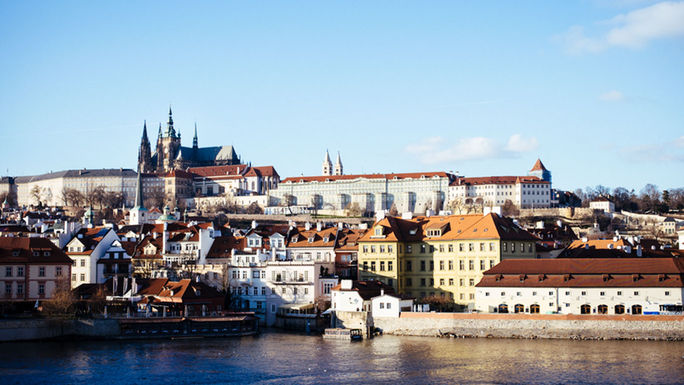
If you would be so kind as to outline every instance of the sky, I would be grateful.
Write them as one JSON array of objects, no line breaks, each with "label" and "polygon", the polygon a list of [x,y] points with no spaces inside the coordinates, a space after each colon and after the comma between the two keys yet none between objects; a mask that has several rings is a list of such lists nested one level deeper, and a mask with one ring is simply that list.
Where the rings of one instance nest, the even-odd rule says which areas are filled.
[{"label": "sky", "polygon": [[326,148],[333,157],[340,151],[346,174],[451,170],[465,176],[525,175],[539,156],[553,175],[554,187],[569,190],[597,185],[638,189],[651,182],[663,189],[684,187],[684,1],[665,2],[630,0],[528,1],[346,1],[174,2],[13,1],[0,0],[0,175],[30,175],[67,169],[135,167],[143,122],[147,121],[151,142],[155,144],[158,124],[166,122],[169,105],[185,146],[192,146],[193,126],[197,123],[200,146],[232,145],[246,162],[274,166],[281,176],[319,175]]}]

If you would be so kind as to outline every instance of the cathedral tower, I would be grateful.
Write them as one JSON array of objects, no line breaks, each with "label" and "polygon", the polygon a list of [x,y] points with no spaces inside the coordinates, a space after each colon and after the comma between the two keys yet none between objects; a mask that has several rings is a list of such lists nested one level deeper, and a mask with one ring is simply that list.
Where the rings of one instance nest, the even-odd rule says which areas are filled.
[{"label": "cathedral tower", "polygon": [[322,165],[322,175],[327,176],[333,175],[332,174],[332,163],[330,159],[328,151],[326,149],[326,153],[325,158]]},{"label": "cathedral tower", "polygon": [[343,166],[341,161],[341,157],[339,151],[338,152],[337,157],[334,169],[334,175],[343,175]]},{"label": "cathedral tower", "polygon": [[146,124],[145,120],[144,124],[140,147],[139,149],[138,168],[140,170],[143,172],[148,173],[153,171],[154,167],[152,163],[152,157],[150,143],[148,138]]}]

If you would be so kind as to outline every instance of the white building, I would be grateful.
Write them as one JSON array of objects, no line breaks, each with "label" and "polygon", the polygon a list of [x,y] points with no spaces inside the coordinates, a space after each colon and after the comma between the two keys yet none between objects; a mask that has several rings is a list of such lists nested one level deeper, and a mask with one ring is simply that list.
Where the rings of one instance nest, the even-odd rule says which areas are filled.
[{"label": "white building", "polygon": [[66,246],[67,255],[72,259],[73,263],[71,270],[71,284],[72,288],[76,287],[84,283],[103,283],[105,280],[104,270],[106,265],[97,263],[104,257],[106,252],[110,249],[115,241],[120,241],[113,229],[104,227],[96,227],[94,228],[82,228],[76,235]]},{"label": "white building", "polygon": [[486,272],[476,287],[475,310],[482,312],[515,313],[610,314],[650,314],[682,311],[684,263],[678,258],[595,258],[569,259],[505,260]]},{"label": "white building", "polygon": [[411,311],[413,304],[413,299],[403,299],[397,296],[383,293],[385,292],[381,290],[381,295],[371,298],[371,313],[374,318],[381,317],[385,317],[398,318],[402,310],[403,311]]},{"label": "white building", "polygon": [[604,196],[600,196],[590,202],[589,206],[591,209],[604,211],[602,212],[606,213],[615,213],[615,206],[613,202],[608,198]]},{"label": "white building", "polygon": [[[310,208],[323,212],[344,215],[346,209],[358,209],[362,213],[370,213],[389,209],[395,204],[399,212],[409,212],[424,213],[429,209],[440,211],[447,196],[449,185],[456,177],[452,174],[444,172],[426,172],[420,173],[344,175],[330,175],[287,178],[280,183],[277,189],[270,192],[272,206],[286,207],[291,210],[300,211]],[[266,210],[273,213],[279,210]]]}]

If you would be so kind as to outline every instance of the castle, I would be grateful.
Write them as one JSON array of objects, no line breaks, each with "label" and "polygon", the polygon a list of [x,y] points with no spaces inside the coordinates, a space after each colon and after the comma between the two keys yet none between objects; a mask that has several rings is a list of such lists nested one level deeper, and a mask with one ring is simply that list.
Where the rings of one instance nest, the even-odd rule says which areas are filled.
[{"label": "castle", "polygon": [[232,146],[198,147],[197,127],[195,126],[192,148],[181,146],[181,132],[175,130],[173,121],[171,108],[169,108],[169,116],[166,129],[163,133],[160,122],[155,152],[151,153],[151,147],[147,132],[146,122],[144,123],[138,159],[138,170],[144,173],[164,173],[176,169],[185,169],[191,167],[230,165],[241,164],[241,160]]}]

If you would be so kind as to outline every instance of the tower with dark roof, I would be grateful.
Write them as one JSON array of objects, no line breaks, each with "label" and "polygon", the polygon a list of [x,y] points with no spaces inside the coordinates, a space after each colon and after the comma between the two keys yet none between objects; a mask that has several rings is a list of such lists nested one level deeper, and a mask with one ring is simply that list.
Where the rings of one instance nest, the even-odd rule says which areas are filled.
[{"label": "tower with dark roof", "polygon": [[144,123],[142,136],[139,151],[138,165],[138,169],[144,172],[150,172],[154,169],[154,165],[152,163],[152,159],[151,148],[147,133],[146,120]]},{"label": "tower with dark roof", "polygon": [[343,175],[343,166],[341,160],[340,152],[338,151],[337,157],[334,169],[334,175]]}]

